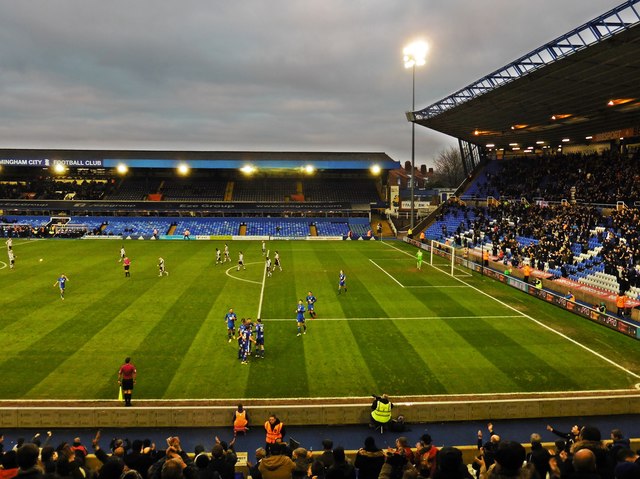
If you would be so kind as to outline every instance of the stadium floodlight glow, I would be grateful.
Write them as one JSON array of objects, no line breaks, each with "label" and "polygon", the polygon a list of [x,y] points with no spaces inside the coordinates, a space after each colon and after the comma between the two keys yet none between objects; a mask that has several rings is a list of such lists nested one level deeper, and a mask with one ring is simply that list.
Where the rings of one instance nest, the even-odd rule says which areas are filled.
[{"label": "stadium floodlight glow", "polygon": [[316,170],[314,166],[310,164],[307,165],[302,168],[305,173],[310,175],[314,173]]},{"label": "stadium floodlight glow", "polygon": [[[415,110],[415,76],[416,66],[422,66],[426,64],[426,57],[429,47],[426,42],[419,40],[407,45],[403,50],[403,59],[405,68],[412,68],[412,114]],[[415,195],[415,119],[411,121],[412,125],[411,169],[410,202],[410,229],[414,229]]]},{"label": "stadium floodlight glow", "polygon": [[590,136],[586,136],[585,139],[587,140],[591,140],[593,138],[590,134]]},{"label": "stadium floodlight glow", "polygon": [[250,175],[254,173],[257,169],[253,165],[247,164],[240,168],[240,171],[245,174],[248,175]]},{"label": "stadium floodlight glow", "polygon": [[509,146],[518,146],[518,143],[509,143]]},{"label": "stadium floodlight glow", "polygon": [[403,48],[403,59],[405,68],[413,68],[417,66],[424,66],[426,63],[426,56],[428,52],[429,48],[428,44],[425,42],[420,40],[412,43]]},{"label": "stadium floodlight glow", "polygon": [[370,167],[370,172],[374,175],[376,176],[380,174],[382,170],[380,166],[381,165],[375,164]]},{"label": "stadium floodlight glow", "polygon": [[119,163],[116,168],[117,173],[121,174],[122,175],[126,174],[128,172],[128,168],[126,164],[122,163]]},{"label": "stadium floodlight glow", "polygon": [[568,138],[563,138],[562,141],[564,143],[566,143],[570,141],[570,139]]},{"label": "stadium floodlight glow", "polygon": [[542,141],[536,141],[536,144],[538,145],[542,145],[546,142]]},{"label": "stadium floodlight glow", "polygon": [[518,151],[521,149],[518,147],[514,147],[513,146],[512,151]]},{"label": "stadium floodlight glow", "polygon": [[494,148],[495,146],[495,144],[491,143],[485,145],[487,146],[485,147],[490,148]]},{"label": "stadium floodlight glow", "polygon": [[66,168],[64,164],[60,163],[54,163],[53,169],[55,173],[60,174],[64,173],[66,170]]},{"label": "stadium floodlight glow", "polygon": [[190,170],[190,168],[188,164],[184,163],[180,163],[177,167],[177,170],[179,174],[184,176],[189,174]]}]

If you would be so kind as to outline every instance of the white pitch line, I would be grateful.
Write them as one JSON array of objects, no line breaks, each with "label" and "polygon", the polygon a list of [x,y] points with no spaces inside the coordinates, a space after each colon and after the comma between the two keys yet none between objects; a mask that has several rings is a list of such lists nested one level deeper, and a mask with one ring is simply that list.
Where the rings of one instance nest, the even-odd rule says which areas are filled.
[{"label": "white pitch line", "polygon": [[1,265],[0,270],[3,269],[7,267],[7,263],[6,263],[2,261],[0,261],[0,264],[2,264],[2,267]]},{"label": "white pitch line", "polygon": [[[416,320],[437,320],[441,319],[445,320],[458,319],[499,319],[520,318],[522,315],[494,315],[492,316],[437,316],[415,317],[367,317],[345,318],[322,318],[308,319],[307,321],[317,322],[318,321],[380,321],[384,320],[401,321],[407,320],[411,321]],[[292,318],[263,318],[263,321],[275,322],[286,321],[292,321]]]},{"label": "white pitch line", "polygon": [[[512,306],[496,298],[476,287],[465,282],[457,277],[453,276],[454,279],[466,285],[483,295],[488,297],[502,305],[518,313],[522,317],[524,317],[535,323],[551,332],[556,334],[599,358],[615,367],[636,378],[640,379],[640,375],[637,374],[627,369],[610,359],[575,340],[532,317],[518,310]],[[414,256],[409,253],[401,249],[387,243],[383,243],[390,247],[409,256]],[[434,267],[433,267],[437,271],[441,271]]]},{"label": "white pitch line", "polygon": [[[229,273],[232,269],[237,269],[237,266],[233,266],[229,268],[224,272],[229,276],[229,277],[237,280],[246,282],[261,285],[259,284],[263,284],[261,282],[247,279],[241,278],[234,276]],[[259,264],[262,262],[254,262],[250,263],[246,263],[246,265],[255,264]]]},{"label": "white pitch line", "polygon": [[380,266],[375,262],[373,260],[369,259],[369,261],[375,265],[377,267],[384,273],[394,281],[401,287],[404,288],[405,286],[401,283],[394,277]]},{"label": "white pitch line", "polygon": [[32,244],[36,242],[44,240],[41,238],[38,239],[33,239],[22,242],[14,243],[13,246],[18,246]]},{"label": "white pitch line", "polygon": [[406,288],[439,288],[437,289],[444,288],[466,288],[469,286],[461,285],[418,285],[410,286],[412,285],[403,286]]},{"label": "white pitch line", "polygon": [[258,319],[261,318],[261,311],[263,302],[265,286],[266,283],[267,265],[265,261],[264,268],[262,282],[261,290],[260,295],[258,311],[257,316]]}]

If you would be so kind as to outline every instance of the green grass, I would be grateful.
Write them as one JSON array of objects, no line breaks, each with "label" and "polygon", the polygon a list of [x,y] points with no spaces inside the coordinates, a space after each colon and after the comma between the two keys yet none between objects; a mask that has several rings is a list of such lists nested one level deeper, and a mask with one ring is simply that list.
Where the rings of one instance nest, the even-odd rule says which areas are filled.
[{"label": "green grass", "polygon": [[[425,264],[418,272],[413,258],[416,249],[402,243],[281,241],[268,243],[271,251],[280,251],[284,272],[277,271],[263,283],[263,260],[258,242],[230,242],[233,264],[215,266],[214,250],[223,243],[202,241],[178,242],[125,241],[125,246],[132,261],[132,277],[126,279],[118,262],[120,241],[15,241],[16,270],[0,269],[0,335],[3,347],[0,398],[42,399],[47,398],[112,399],[116,397],[116,373],[125,356],[130,356],[140,372],[135,396],[140,399],[165,398],[241,398],[364,396],[383,391],[396,396],[405,395],[626,389],[640,381],[634,374],[640,370],[640,349],[635,341],[477,274],[457,280]],[[240,317],[256,318],[260,308],[266,331],[266,360],[254,359],[247,367],[238,364],[236,344],[227,342],[224,314],[232,306]],[[317,297],[318,320],[307,320],[308,335],[296,337],[295,305],[311,289]],[[63,272],[69,277],[65,302],[61,301],[53,281]],[[337,281],[340,268],[347,273],[349,293],[337,296]],[[247,271],[226,270],[235,265],[239,248],[245,252]],[[165,258],[169,277],[158,278],[156,266],[159,255]]]}]

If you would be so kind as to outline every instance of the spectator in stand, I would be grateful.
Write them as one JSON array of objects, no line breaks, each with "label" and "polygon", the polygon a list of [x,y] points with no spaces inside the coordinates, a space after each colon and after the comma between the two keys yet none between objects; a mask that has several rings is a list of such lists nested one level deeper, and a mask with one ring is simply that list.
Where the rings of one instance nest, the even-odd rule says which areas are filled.
[{"label": "spectator in stand", "polygon": [[323,439],[322,444],[323,450],[318,459],[324,466],[325,470],[332,466],[334,461],[333,456],[333,441],[329,439]]},{"label": "spectator in stand", "polygon": [[35,444],[27,443],[17,449],[16,456],[16,460],[18,467],[18,471],[15,477],[21,479],[43,479],[43,472],[38,466],[39,449]]},{"label": "spectator in stand", "polygon": [[225,454],[224,447],[220,443],[216,443],[212,448],[211,455],[211,459],[208,465],[208,469],[211,474],[218,473],[222,479],[234,479],[234,475],[235,469],[228,459]]},{"label": "spectator in stand", "polygon": [[66,444],[58,451],[58,458],[56,464],[56,474],[62,478],[77,479],[84,479],[87,475],[87,471],[82,466],[82,459],[76,456],[76,453],[72,450],[70,445]]},{"label": "spectator in stand", "polygon": [[266,457],[260,462],[259,469],[263,479],[291,479],[296,464],[288,457],[282,454],[283,451],[281,443],[274,443],[271,447],[271,454]]},{"label": "spectator in stand", "polygon": [[607,446],[609,450],[609,463],[614,467],[618,460],[618,455],[620,451],[625,450],[629,450],[631,447],[629,439],[625,438],[621,430],[616,428],[611,431],[610,435],[612,442]]},{"label": "spectator in stand", "polygon": [[573,470],[573,472],[567,475],[572,479],[601,479],[601,476],[597,473],[596,460],[595,454],[590,449],[582,449],[574,454],[571,462]]},{"label": "spectator in stand", "polygon": [[247,461],[247,465],[249,468],[249,475],[254,479],[262,479],[262,475],[259,469],[261,462],[266,456],[266,450],[263,448],[258,448],[255,452],[255,457],[256,461],[254,465],[251,462]]},{"label": "spectator in stand", "polygon": [[356,454],[354,465],[358,472],[358,479],[378,479],[381,469],[385,461],[385,453],[376,445],[375,440],[372,436],[368,436],[364,442],[364,447],[359,449]]},{"label": "spectator in stand", "polygon": [[550,462],[551,454],[541,445],[541,435],[534,433],[530,435],[531,447],[531,451],[527,456],[527,463],[532,463],[540,478],[544,479],[550,471],[549,460]]},{"label": "spectator in stand", "polygon": [[17,452],[13,450],[4,453],[0,453],[0,479],[13,479],[18,473]]},{"label": "spectator in stand", "polygon": [[301,479],[306,477],[310,466],[313,461],[312,457],[312,453],[301,447],[297,447],[299,448],[294,449],[292,455],[292,459],[295,464],[295,468],[291,476],[295,479]]},{"label": "spectator in stand", "polygon": [[125,465],[129,468],[139,472],[143,479],[147,479],[147,472],[149,468],[154,463],[154,458],[151,447],[144,447],[144,444],[142,440],[133,440],[130,452],[125,452],[124,461]]},{"label": "spectator in stand", "polygon": [[355,468],[348,460],[345,455],[344,448],[341,446],[337,446],[333,451],[334,463],[326,472],[326,479],[356,479],[356,472]]},{"label": "spectator in stand", "polygon": [[438,448],[433,445],[431,435],[426,433],[421,436],[419,441],[416,445],[416,453],[414,457],[415,462],[414,463],[421,477],[432,477],[436,470],[436,456],[438,452]]},{"label": "spectator in stand", "polygon": [[581,427],[578,425],[573,425],[569,433],[565,433],[557,430],[550,425],[547,425],[546,428],[549,432],[551,432],[565,441],[566,447],[569,450],[573,444],[577,441],[580,433]]},{"label": "spectator in stand", "polygon": [[485,474],[481,468],[480,478],[493,479],[513,478],[524,479],[540,479],[537,475],[535,468],[532,464],[523,465],[526,457],[526,450],[521,444],[513,441],[502,441],[495,452],[495,463],[487,469]]},{"label": "spectator in stand", "polygon": [[[452,447],[444,447],[437,453],[437,466],[435,472],[430,477],[434,479],[473,479],[473,477],[464,463],[462,453],[459,449]],[[420,477],[426,477],[421,474]]]}]

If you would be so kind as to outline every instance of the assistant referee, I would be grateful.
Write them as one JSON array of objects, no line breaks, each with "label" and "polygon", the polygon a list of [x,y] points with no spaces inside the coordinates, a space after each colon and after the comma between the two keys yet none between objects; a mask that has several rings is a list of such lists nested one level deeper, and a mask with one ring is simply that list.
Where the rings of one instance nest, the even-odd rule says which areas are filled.
[{"label": "assistant referee", "polygon": [[123,396],[127,407],[131,406],[131,398],[133,389],[136,381],[137,371],[135,367],[131,362],[131,358],[127,357],[124,364],[120,368],[118,374],[118,382],[122,390]]}]

